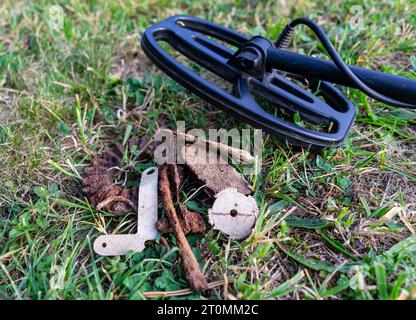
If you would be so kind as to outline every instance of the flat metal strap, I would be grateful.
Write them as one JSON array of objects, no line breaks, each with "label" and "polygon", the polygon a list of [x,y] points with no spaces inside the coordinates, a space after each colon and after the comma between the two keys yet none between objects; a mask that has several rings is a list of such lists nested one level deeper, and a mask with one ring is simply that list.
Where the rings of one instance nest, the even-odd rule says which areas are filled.
[{"label": "flat metal strap", "polygon": [[136,252],[142,251],[145,247],[145,241],[156,239],[157,233],[156,223],[158,216],[157,208],[158,194],[158,170],[156,167],[152,167],[145,170],[142,174],[139,188],[138,203],[138,208],[137,233],[133,234],[125,234],[103,235],[98,237],[94,242],[94,251],[98,254],[104,256],[113,256],[124,255],[130,250]]}]

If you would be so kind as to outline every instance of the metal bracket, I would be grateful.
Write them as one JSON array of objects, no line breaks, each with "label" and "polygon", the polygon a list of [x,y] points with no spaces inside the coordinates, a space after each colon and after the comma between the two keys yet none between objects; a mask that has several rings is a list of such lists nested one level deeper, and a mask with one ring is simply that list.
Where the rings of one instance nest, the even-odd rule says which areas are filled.
[{"label": "metal bracket", "polygon": [[156,225],[158,212],[157,208],[158,200],[158,170],[156,167],[152,167],[145,170],[142,174],[139,188],[138,203],[138,210],[137,233],[133,234],[125,234],[103,235],[98,237],[94,242],[93,248],[96,253],[103,256],[113,256],[124,255],[130,250],[137,252],[142,251],[145,247],[145,241],[156,239],[157,233]]}]

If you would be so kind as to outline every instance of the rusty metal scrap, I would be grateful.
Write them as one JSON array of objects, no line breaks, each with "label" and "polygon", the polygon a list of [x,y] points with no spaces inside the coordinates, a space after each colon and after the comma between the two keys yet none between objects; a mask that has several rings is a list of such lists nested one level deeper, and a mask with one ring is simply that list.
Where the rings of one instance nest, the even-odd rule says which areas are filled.
[{"label": "rusty metal scrap", "polygon": [[185,273],[192,289],[204,292],[208,290],[208,285],[207,281],[199,267],[199,264],[185,236],[185,234],[180,222],[178,216],[173,200],[172,191],[175,187],[172,188],[169,179],[169,171],[167,166],[160,167],[159,186],[161,195],[163,200],[165,211],[177,239],[177,243],[181,253]]},{"label": "rusty metal scrap", "polygon": [[137,205],[137,188],[126,189],[116,185],[114,183],[115,176],[117,172],[116,169],[120,164],[123,153],[123,146],[117,144],[114,148],[104,151],[101,156],[93,159],[91,165],[84,169],[84,176],[82,182],[83,187],[82,192],[87,195],[92,205],[98,210],[104,210],[112,213],[116,215],[122,215],[134,211]]}]

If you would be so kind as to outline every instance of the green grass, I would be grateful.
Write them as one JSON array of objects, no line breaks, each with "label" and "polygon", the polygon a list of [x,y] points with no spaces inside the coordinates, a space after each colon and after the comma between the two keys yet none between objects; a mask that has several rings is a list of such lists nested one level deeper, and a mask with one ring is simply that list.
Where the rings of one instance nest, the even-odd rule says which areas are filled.
[{"label": "green grass", "polygon": [[[142,53],[139,42],[140,34],[151,24],[173,14],[185,13],[209,19],[252,35],[259,34],[274,38],[290,19],[305,15],[317,21],[327,32],[347,63],[374,68],[416,79],[416,3],[412,1],[368,1],[361,3],[364,10],[364,30],[352,30],[349,23],[353,14],[350,9],[357,1],[292,1],[290,5],[277,1],[218,1],[214,0],[96,1],[87,4],[83,1],[6,1],[0,7],[0,299],[143,299],[150,291],[177,291],[168,298],[201,298],[200,294],[186,291],[189,286],[179,262],[180,255],[172,235],[166,236],[168,247],[159,239],[150,244],[144,252],[125,257],[107,258],[94,255],[92,241],[105,230],[118,227],[117,232],[130,232],[133,227],[134,215],[118,218],[92,208],[80,191],[80,175],[92,157],[114,142],[122,143],[126,137],[152,135],[159,126],[173,126],[173,121],[184,120],[189,127],[208,128],[250,127],[210,107],[178,86],[149,62]],[[227,280],[227,287],[217,286],[209,293],[208,298],[271,299],[416,299],[416,203],[416,112],[392,108],[369,99],[356,90],[343,90],[357,107],[356,121],[343,146],[315,152],[290,148],[276,138],[265,135],[262,172],[251,178],[261,211],[253,236],[245,242],[230,241],[216,231],[201,235],[189,235],[188,239],[210,282]],[[311,35],[300,28],[292,48],[303,53],[321,55],[320,47]],[[64,8],[65,17],[63,30],[55,32],[48,24],[49,7],[57,3]],[[212,202],[199,191],[187,204],[204,214]],[[187,179],[181,200],[188,199],[200,185]],[[284,220],[283,215],[290,210],[290,219]],[[146,163],[135,166],[139,173]],[[117,110],[123,113],[126,117],[117,118]]]}]

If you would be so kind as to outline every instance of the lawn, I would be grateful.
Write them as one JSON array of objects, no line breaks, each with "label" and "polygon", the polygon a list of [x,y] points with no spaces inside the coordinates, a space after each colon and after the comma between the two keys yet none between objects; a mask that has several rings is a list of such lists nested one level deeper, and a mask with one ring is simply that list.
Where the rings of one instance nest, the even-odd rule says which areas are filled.
[{"label": "lawn", "polygon": [[[188,128],[251,128],[207,104],[185,90],[152,65],[140,48],[140,36],[149,25],[175,14],[188,14],[211,20],[249,35],[261,35],[275,39],[287,22],[296,17],[307,16],[322,26],[346,62],[416,79],[416,2],[404,0],[378,1],[303,0],[289,1],[168,0],[52,1],[18,1],[4,0],[0,7],[0,299],[155,299],[163,292],[166,299],[416,299],[416,112],[394,108],[370,99],[357,90],[341,88],[355,105],[357,112],[355,123],[342,146],[315,151],[290,147],[277,138],[264,134],[263,159],[260,173],[246,177],[254,187],[254,196],[261,209],[253,235],[244,241],[231,240],[217,231],[188,235],[188,240],[212,289],[205,295],[190,290],[181,265],[175,237],[171,233],[151,242],[143,252],[115,258],[99,257],[92,249],[93,240],[105,231],[129,232],[134,229],[135,214],[117,217],[107,212],[95,210],[81,191],[83,169],[106,148],[132,137],[151,136],[160,127],[174,128],[175,121],[185,121]],[[180,198],[205,217],[212,202],[195,181],[187,179]],[[316,39],[304,28],[299,28],[290,49],[302,53],[326,57]],[[127,163],[132,171],[124,183],[132,183],[149,163]],[[53,28],[54,4],[64,11],[62,28]]]}]

